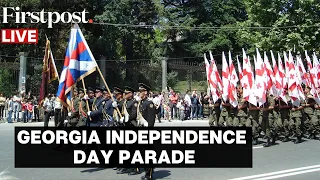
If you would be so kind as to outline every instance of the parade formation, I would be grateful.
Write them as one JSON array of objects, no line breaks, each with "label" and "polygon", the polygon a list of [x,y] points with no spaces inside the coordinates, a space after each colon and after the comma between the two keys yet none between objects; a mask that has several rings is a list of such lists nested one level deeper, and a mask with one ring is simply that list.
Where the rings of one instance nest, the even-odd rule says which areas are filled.
[{"label": "parade formation", "polygon": [[293,140],[295,144],[302,142],[302,136],[311,139],[316,139],[319,132],[320,125],[319,116],[320,115],[319,82],[320,73],[318,60],[315,54],[313,54],[313,65],[307,52],[305,52],[308,71],[306,71],[300,55],[294,59],[290,51],[289,56],[284,52],[285,69],[283,64],[279,53],[277,64],[272,51],[270,52],[273,64],[273,68],[270,64],[265,52],[263,60],[257,48],[257,55],[254,59],[255,69],[255,73],[251,68],[250,60],[243,49],[243,67],[242,69],[237,56],[238,71],[239,79],[236,72],[229,51],[229,64],[223,52],[222,77],[221,79],[215,63],[210,51],[211,63],[208,62],[206,56],[204,56],[206,64],[208,83],[210,87],[211,97],[213,105],[212,115],[209,122],[211,126],[232,126],[237,127],[241,126],[252,127],[252,136],[253,145],[258,144],[258,138],[264,138],[268,140],[263,147],[268,147],[275,144],[276,140],[280,140],[284,142]]}]

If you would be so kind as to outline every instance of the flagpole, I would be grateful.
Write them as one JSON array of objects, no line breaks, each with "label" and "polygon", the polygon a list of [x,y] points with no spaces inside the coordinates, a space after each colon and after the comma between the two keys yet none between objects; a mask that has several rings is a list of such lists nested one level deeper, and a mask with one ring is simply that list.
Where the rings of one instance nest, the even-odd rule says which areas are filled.
[{"label": "flagpole", "polygon": [[[85,97],[87,94],[86,93],[85,82],[84,84],[84,80],[82,77],[81,81],[82,79],[82,83]],[[88,111],[90,110],[88,101],[86,98],[86,104]],[[91,121],[91,117],[89,117],[90,119]]]},{"label": "flagpole", "polygon": [[[99,67],[97,63],[95,62],[97,61],[94,61],[96,65],[98,71],[106,87],[108,92],[110,95],[113,102],[115,102],[115,101],[109,88],[102,74],[102,72],[101,72]],[[116,109],[116,110],[120,117],[121,119],[122,117],[122,116],[117,106]]]}]

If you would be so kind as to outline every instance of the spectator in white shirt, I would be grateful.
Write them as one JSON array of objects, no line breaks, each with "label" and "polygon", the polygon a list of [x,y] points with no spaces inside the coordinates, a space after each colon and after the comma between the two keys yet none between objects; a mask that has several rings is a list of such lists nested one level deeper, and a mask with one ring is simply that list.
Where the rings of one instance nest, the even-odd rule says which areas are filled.
[{"label": "spectator in white shirt", "polygon": [[49,121],[51,114],[54,109],[54,104],[51,100],[52,96],[50,93],[45,99],[43,103],[44,110],[45,110],[44,114],[45,116],[44,123],[44,127],[48,127]]},{"label": "spectator in white shirt", "polygon": [[186,94],[184,99],[186,110],[185,108],[187,118],[189,119],[190,117],[190,113],[191,103],[191,99],[189,93],[191,92],[188,90],[187,89]]},{"label": "spectator in white shirt", "polygon": [[13,98],[13,108],[14,118],[14,122],[19,122],[19,113],[21,109],[21,97],[18,92],[17,95],[16,94]]},{"label": "spectator in white shirt", "polygon": [[57,123],[61,121],[61,117],[62,103],[57,99],[59,98],[55,98],[54,109],[54,119],[55,127],[59,126],[57,125],[59,124]]},{"label": "spectator in white shirt", "polygon": [[12,119],[13,105],[14,101],[13,103],[13,97],[12,97],[8,100],[7,104],[8,112],[7,121],[8,123],[12,123]]},{"label": "spectator in white shirt", "polygon": [[153,94],[153,100],[152,100],[155,106],[156,111],[156,115],[157,115],[159,123],[161,123],[161,112],[160,108],[161,102],[159,97],[156,93],[154,96]]}]

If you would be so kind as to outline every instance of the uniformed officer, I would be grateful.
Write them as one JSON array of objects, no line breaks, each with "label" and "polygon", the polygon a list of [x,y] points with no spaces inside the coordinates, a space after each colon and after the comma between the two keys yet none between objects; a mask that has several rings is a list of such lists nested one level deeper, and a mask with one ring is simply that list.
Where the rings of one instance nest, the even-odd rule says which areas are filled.
[{"label": "uniformed officer", "polygon": [[[88,111],[91,111],[92,111],[93,101],[95,98],[95,90],[93,88],[89,87],[88,86],[87,95],[85,95],[83,99],[86,104],[86,100],[88,101],[89,109],[87,109],[86,105],[83,102],[82,104],[82,108],[87,110],[87,111],[83,111],[87,114]],[[86,125],[87,126],[89,127],[90,125],[90,120],[91,118],[87,116],[86,119],[87,120]]]},{"label": "uniformed officer", "polygon": [[[98,86],[95,90],[95,98],[93,99],[92,106],[92,111],[88,111],[88,116],[90,119],[90,127],[100,127],[102,125],[103,117],[102,111],[103,109],[103,103],[102,105],[103,100],[102,93],[103,89],[99,87]],[[91,99],[90,101],[92,101]]]},{"label": "uniformed officer", "polygon": [[86,126],[87,118],[87,113],[85,113],[89,111],[87,105],[86,100],[82,99],[84,98],[84,91],[86,91],[80,88],[79,89],[79,100],[80,98],[79,107],[79,120],[77,125],[78,127],[82,127]]},{"label": "uniformed officer", "polygon": [[71,111],[68,113],[69,119],[67,126],[70,127],[76,127],[78,123],[80,117],[79,112],[79,108],[80,100],[78,96],[78,90],[76,86],[73,91],[73,97],[71,99]]},{"label": "uniformed officer", "polygon": [[221,99],[221,95],[215,103],[213,103],[213,100],[211,96],[210,101],[209,108],[210,106],[210,108],[209,125],[212,126],[218,126],[218,122],[220,117],[221,112],[221,108],[220,108],[222,100]]},{"label": "uniformed officer", "polygon": [[[155,107],[153,103],[153,102],[148,100],[148,95],[151,89],[150,87],[142,83],[139,83],[139,90],[140,94],[139,95],[140,99],[137,99],[141,101],[138,103],[139,113],[141,113],[142,117],[147,121],[147,125],[149,127],[154,127],[155,120],[156,116],[155,111]],[[140,178],[143,180],[152,180],[153,178],[153,172],[154,168],[150,167],[151,168],[145,168],[145,175]],[[139,120],[139,117],[137,117],[139,122],[140,121],[142,120]],[[145,125],[146,127],[146,124],[144,124]]]},{"label": "uniformed officer", "polygon": [[[124,91],[121,89],[117,87],[114,87],[113,96],[114,94],[114,101],[112,103],[113,108],[114,106],[113,119],[113,123],[118,124],[116,125],[121,125],[120,120],[121,117],[120,116],[118,113],[118,111],[119,110],[120,113],[121,113],[122,106],[124,101],[123,98]],[[122,118],[123,116],[123,114],[121,114]],[[118,107],[118,109],[117,111],[116,107],[117,109]]]},{"label": "uniformed officer", "polygon": [[114,109],[112,105],[112,101],[111,96],[108,91],[107,88],[103,88],[103,103],[102,101],[103,107],[103,126],[108,127],[116,125],[113,122],[113,117]]},{"label": "uniformed officer", "polygon": [[310,92],[311,88],[307,86],[305,89],[305,98],[306,96],[303,112],[304,110],[305,116],[304,123],[303,123],[309,135],[308,138],[311,139],[316,139],[316,134],[315,125],[317,124],[313,124],[312,118],[314,115],[314,105],[316,104],[315,100],[313,96]]}]

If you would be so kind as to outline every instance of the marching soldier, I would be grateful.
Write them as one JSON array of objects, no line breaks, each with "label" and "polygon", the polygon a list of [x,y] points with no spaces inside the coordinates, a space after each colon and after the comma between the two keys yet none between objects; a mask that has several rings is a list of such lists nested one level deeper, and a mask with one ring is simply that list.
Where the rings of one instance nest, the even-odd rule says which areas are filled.
[{"label": "marching soldier", "polygon": [[[148,100],[148,95],[151,89],[150,87],[142,83],[139,83],[139,89],[140,95],[139,93],[140,98],[140,102],[138,104],[139,112],[137,113],[141,113],[143,119],[144,119],[147,121],[147,126],[150,127],[154,127],[155,119],[155,107],[153,103],[153,102]],[[150,167],[152,168],[145,168],[145,175],[140,178],[143,180],[152,180],[153,178],[153,174],[154,168]],[[136,120],[141,121],[138,116],[137,118],[139,118]],[[146,127],[146,124],[144,124],[145,125]]]},{"label": "marching soldier", "polygon": [[296,137],[296,141],[295,139],[294,143],[297,144],[302,142],[301,137],[302,139],[301,124],[303,113],[303,107],[299,101],[299,105],[296,105],[292,104],[292,108],[290,114],[291,116],[289,124],[290,130],[293,131],[294,135]]},{"label": "marching soldier", "polygon": [[[120,120],[120,114],[119,116],[117,109],[115,108],[118,108],[120,112],[121,111],[123,103],[124,102],[123,97],[124,91],[121,89],[117,87],[114,87],[113,96],[114,94],[114,102],[112,104],[113,108],[114,106],[113,119],[113,123],[116,123],[117,125],[121,125]],[[122,114],[121,114],[122,116],[124,115]]]},{"label": "marching soldier", "polygon": [[280,96],[278,99],[279,103],[280,120],[282,125],[281,131],[282,130],[284,137],[284,139],[282,139],[282,142],[287,142],[291,140],[289,139],[290,133],[290,125],[289,127],[290,119],[290,110],[292,107],[290,106],[292,106],[289,95],[288,94],[286,88],[284,91],[284,98],[287,100],[283,100]]},{"label": "marching soldier", "polygon": [[[315,107],[315,111],[313,116],[312,118],[312,122],[314,126],[316,133],[319,134],[320,130],[320,119],[319,121],[320,117],[320,102],[318,97],[315,97],[315,99],[316,103],[314,107]],[[319,91],[320,89],[317,89],[319,95]]]},{"label": "marching soldier", "polygon": [[221,103],[222,107],[221,112],[218,123],[218,127],[227,126],[229,126],[233,123],[229,122],[228,123],[228,118],[230,114],[230,105],[228,99],[225,103],[223,99]]},{"label": "marching soldier", "polygon": [[79,117],[80,117],[79,114],[79,108],[80,100],[78,96],[78,89],[75,87],[73,91],[73,96],[71,100],[71,112],[68,113],[69,119],[67,126],[70,127],[76,127],[77,123],[78,125]]},{"label": "marching soldier", "polygon": [[79,91],[79,97],[81,100],[80,99],[79,109],[80,113],[79,111],[79,121],[77,125],[79,127],[83,127],[87,125],[88,117],[86,112],[88,112],[89,111],[87,105],[86,100],[82,98],[84,98],[84,90],[80,88]]},{"label": "marching soldier", "polygon": [[112,116],[113,116],[114,109],[112,105],[112,100],[110,95],[107,89],[108,88],[103,88],[103,103],[102,101],[103,107],[103,125],[107,127],[112,126],[114,125]]},{"label": "marching soldier", "polygon": [[[218,126],[218,122],[220,117],[221,111],[220,107],[221,105],[221,97],[219,97],[219,98],[214,104],[210,103],[209,105],[210,109],[211,113],[210,111],[209,124],[211,126]],[[213,101],[212,96],[210,99],[211,103]]]},{"label": "marching soldier", "polygon": [[308,139],[316,139],[316,133],[315,128],[316,122],[314,125],[312,118],[314,115],[314,106],[316,103],[313,96],[310,92],[311,88],[307,86],[306,85],[305,92],[306,97],[305,101],[304,108],[303,110],[305,114],[304,125],[306,129],[306,130],[309,134]]},{"label": "marching soldier", "polygon": [[102,125],[103,117],[102,113],[103,107],[103,103],[102,105],[103,100],[102,93],[103,89],[98,87],[95,90],[95,97],[92,102],[92,111],[88,111],[88,116],[90,119],[90,127],[100,127]]},{"label": "marching soldier", "polygon": [[256,106],[258,105],[254,105],[251,103],[247,103],[249,104],[248,107],[249,105],[248,119],[250,120],[252,127],[253,144],[254,145],[256,145],[258,140],[259,134],[259,121],[260,107]]},{"label": "marching soldier", "polygon": [[[267,147],[271,146],[270,145],[275,143],[275,132],[270,130],[270,124],[274,125],[273,124],[275,120],[275,118],[273,112],[274,106],[275,104],[273,96],[270,95],[268,90],[267,100],[266,103],[264,103],[262,110],[263,111],[262,124],[262,128],[265,133],[266,139],[267,137],[267,142],[262,146]],[[272,139],[272,144],[270,141],[271,137]]]},{"label": "marching soldier", "polygon": [[238,126],[244,126],[249,127],[251,126],[251,122],[248,118],[248,103],[244,97],[243,99],[243,90],[241,86],[238,86],[238,109],[237,118],[234,119],[234,123],[233,123],[235,127]]}]

